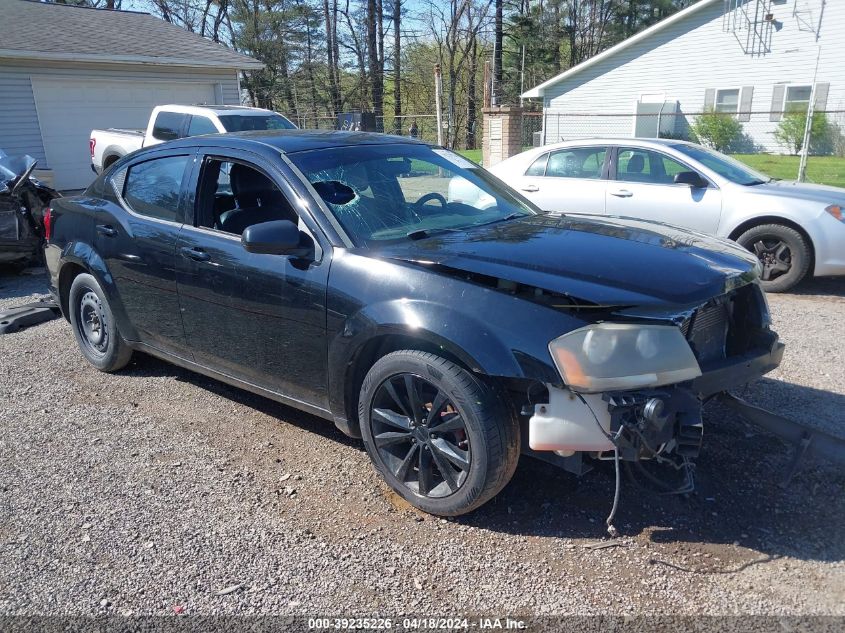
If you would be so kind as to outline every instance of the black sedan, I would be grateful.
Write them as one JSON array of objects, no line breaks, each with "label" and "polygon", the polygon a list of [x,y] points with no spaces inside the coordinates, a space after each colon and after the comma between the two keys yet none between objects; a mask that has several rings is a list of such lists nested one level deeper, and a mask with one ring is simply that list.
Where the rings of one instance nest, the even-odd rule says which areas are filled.
[{"label": "black sedan", "polygon": [[734,244],[671,227],[634,220],[545,215],[486,171],[450,151],[408,139],[362,133],[285,131],[195,137],[141,150],[118,161],[80,196],[55,200],[49,214],[46,256],[54,292],[88,362],[104,372],[121,370],[138,350],[332,420],[344,433],[363,439],[376,468],[392,488],[417,507],[438,515],[458,515],[479,507],[507,485],[521,454],[530,454],[582,474],[594,459],[668,461],[683,470],[697,453],[702,438],[701,403],[713,395],[776,368],[783,353],[758,284],[755,258]]}]

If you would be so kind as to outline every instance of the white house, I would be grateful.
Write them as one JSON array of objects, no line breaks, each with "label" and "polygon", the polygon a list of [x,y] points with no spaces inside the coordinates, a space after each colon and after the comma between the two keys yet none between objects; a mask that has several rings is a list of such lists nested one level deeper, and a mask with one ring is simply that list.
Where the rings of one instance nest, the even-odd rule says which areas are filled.
[{"label": "white house", "polygon": [[711,108],[732,113],[743,123],[745,139],[750,151],[784,152],[773,136],[784,111],[808,106],[812,93],[815,111],[828,111],[828,119],[845,129],[845,0],[701,0],[680,12],[522,94],[526,98],[542,98],[544,107],[544,139],[546,143],[591,136],[656,136],[659,127],[661,135],[684,137],[694,116]]},{"label": "white house", "polygon": [[0,147],[9,154],[29,154],[38,160],[39,168],[51,170],[55,186],[66,190],[85,187],[93,180],[88,145],[91,128],[145,128],[153,106],[168,103],[240,104],[238,71],[264,67],[258,61],[147,14],[128,11],[114,11],[21,0],[0,0]]}]

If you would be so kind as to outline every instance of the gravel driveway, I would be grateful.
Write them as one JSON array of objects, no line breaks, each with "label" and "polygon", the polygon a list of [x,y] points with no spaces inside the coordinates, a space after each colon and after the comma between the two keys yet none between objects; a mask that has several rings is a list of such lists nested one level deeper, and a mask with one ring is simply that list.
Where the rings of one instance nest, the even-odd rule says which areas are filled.
[{"label": "gravel driveway", "polygon": [[[417,513],[379,482],[360,443],[343,437],[330,423],[140,355],[119,375],[98,374],[81,359],[66,321],[55,320],[0,339],[0,614],[359,614],[737,614],[845,614],[845,494],[845,475],[826,463],[805,463],[785,491],[776,485],[791,455],[783,444],[719,409],[709,409],[696,493],[686,497],[663,496],[625,484],[617,524],[624,536],[605,548],[604,520],[613,497],[612,470],[607,463],[580,479],[524,458],[512,483],[491,503],[467,517],[446,521]],[[770,297],[776,327],[788,345],[782,369],[748,389],[747,398],[844,434],[845,282],[823,280],[807,284],[800,294]],[[46,291],[44,276],[0,277],[0,310]]]}]

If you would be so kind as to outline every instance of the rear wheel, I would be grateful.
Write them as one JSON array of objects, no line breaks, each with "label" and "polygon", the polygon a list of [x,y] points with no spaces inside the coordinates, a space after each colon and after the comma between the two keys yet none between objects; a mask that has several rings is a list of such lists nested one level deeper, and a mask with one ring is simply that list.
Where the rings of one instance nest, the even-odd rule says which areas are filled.
[{"label": "rear wheel", "polygon": [[738,237],[737,242],[755,254],[758,258],[762,267],[761,286],[768,292],[783,292],[792,288],[806,276],[810,266],[811,257],[809,245],[801,233],[790,227],[778,224],[766,224],[753,227]]},{"label": "rear wheel", "polygon": [[90,364],[103,372],[113,372],[121,369],[131,360],[132,350],[121,337],[105,294],[96,279],[89,274],[83,273],[74,278],[69,293],[68,309],[71,324],[80,349]]},{"label": "rear wheel", "polygon": [[518,423],[490,387],[456,364],[429,353],[407,350],[392,353],[379,360],[368,373],[362,385],[359,404],[359,418],[366,448],[376,468],[387,484],[413,505],[429,513],[445,516],[460,515],[479,507],[500,491],[513,475],[520,453]]}]

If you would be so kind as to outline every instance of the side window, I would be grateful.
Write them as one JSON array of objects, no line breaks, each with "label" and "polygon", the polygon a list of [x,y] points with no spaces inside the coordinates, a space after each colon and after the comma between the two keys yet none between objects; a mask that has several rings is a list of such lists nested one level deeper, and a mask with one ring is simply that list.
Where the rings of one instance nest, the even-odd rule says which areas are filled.
[{"label": "side window", "polygon": [[544,176],[545,174],[547,163],[550,155],[546,152],[534,161],[525,173],[526,176]]},{"label": "side window", "polygon": [[158,113],[153,128],[153,137],[159,140],[166,141],[174,140],[179,138],[180,134],[186,115],[178,113],[162,111]]},{"label": "side window", "polygon": [[156,159],[133,165],[128,169],[123,190],[123,198],[133,211],[145,216],[168,221],[178,221],[181,185],[185,171],[190,159],[188,156],[173,156]]},{"label": "side window", "polygon": [[187,132],[187,137],[207,134],[216,134],[218,131],[211,119],[204,116],[192,115],[190,123]]},{"label": "side window", "polygon": [[588,179],[600,179],[607,150],[607,147],[589,147],[561,150],[550,154],[544,176],[551,177],[577,178]]},{"label": "side window", "polygon": [[617,180],[622,181],[655,184],[673,184],[675,175],[683,171],[691,171],[688,167],[668,156],[659,152],[635,148],[627,148],[621,147],[619,151],[617,162]]},{"label": "side window", "polygon": [[299,217],[284,195],[269,177],[257,169],[244,163],[220,158],[207,158],[204,164],[200,183],[199,208],[197,225],[240,236],[248,226],[274,220],[289,220],[298,224]]}]

